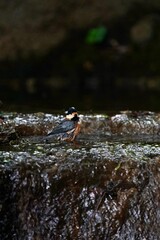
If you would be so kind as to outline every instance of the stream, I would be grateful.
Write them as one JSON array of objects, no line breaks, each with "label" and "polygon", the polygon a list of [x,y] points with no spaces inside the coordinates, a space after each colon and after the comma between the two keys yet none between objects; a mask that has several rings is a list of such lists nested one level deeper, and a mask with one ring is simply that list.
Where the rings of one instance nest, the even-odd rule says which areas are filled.
[{"label": "stream", "polygon": [[0,240],[63,240],[68,239],[75,240],[79,239],[86,240],[156,240],[160,239],[160,230],[159,226],[160,216],[160,113],[148,112],[133,112],[128,111],[110,115],[106,113],[102,114],[80,115],[82,122],[82,127],[80,135],[75,143],[60,142],[56,140],[46,143],[42,141],[43,137],[65,117],[59,114],[35,113],[31,114],[13,113],[3,113],[4,121],[0,123],[0,230]]}]

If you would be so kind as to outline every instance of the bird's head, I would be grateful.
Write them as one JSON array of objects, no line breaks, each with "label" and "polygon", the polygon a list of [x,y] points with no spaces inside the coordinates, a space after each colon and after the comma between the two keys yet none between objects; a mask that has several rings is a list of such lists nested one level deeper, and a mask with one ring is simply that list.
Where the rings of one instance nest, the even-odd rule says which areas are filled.
[{"label": "bird's head", "polygon": [[65,113],[66,114],[66,118],[70,120],[74,119],[73,120],[76,118],[78,118],[78,114],[76,109],[74,107],[70,107]]}]

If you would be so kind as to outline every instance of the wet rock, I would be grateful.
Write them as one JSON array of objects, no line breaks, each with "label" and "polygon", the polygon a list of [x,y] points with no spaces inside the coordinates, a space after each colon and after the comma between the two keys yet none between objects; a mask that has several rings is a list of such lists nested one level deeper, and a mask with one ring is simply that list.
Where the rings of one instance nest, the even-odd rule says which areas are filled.
[{"label": "wet rock", "polygon": [[[2,156],[11,160],[1,165],[1,172],[3,180],[3,188],[6,187],[5,192],[1,198],[2,212],[3,219],[0,223],[3,230],[0,234],[2,239],[8,239],[15,236],[21,239],[32,236],[32,239],[40,238],[51,239],[57,238],[88,239],[96,239],[97,234],[100,239],[116,239],[143,238],[156,239],[158,235],[159,223],[159,215],[157,215],[157,209],[159,202],[159,157],[148,159],[144,162],[140,157],[136,160],[126,159],[122,154],[120,158],[116,160],[117,153],[115,151],[113,160],[106,155],[98,156],[95,151],[91,153],[88,148],[81,147],[74,149],[70,146],[62,146],[58,147],[51,145],[47,147],[52,150],[52,155],[56,157],[51,159],[45,152],[43,154],[40,148],[33,152],[29,150],[29,152],[17,153],[11,152],[9,157],[4,152]],[[12,226],[9,232],[5,221]],[[105,147],[99,146],[99,151],[105,151]],[[142,156],[145,148],[141,144]],[[121,161],[120,168],[116,168],[119,161]],[[7,214],[6,207],[10,214]],[[9,194],[9,185],[11,189]],[[7,202],[9,206],[8,210]]]},{"label": "wet rock", "polygon": [[[124,239],[158,239],[159,235],[159,226],[160,216],[158,211],[160,194],[159,184],[160,178],[160,142],[158,138],[152,140],[150,133],[158,136],[159,114],[151,113],[127,112],[112,116],[98,115],[93,116],[81,115],[83,125],[81,135],[76,144],[67,143],[63,143],[55,141],[48,144],[40,142],[29,141],[41,132],[44,133],[61,120],[62,116],[41,113],[35,114],[23,114],[5,115],[6,123],[3,130],[7,130],[11,127],[19,130],[20,138],[3,146],[0,144],[0,211],[1,215],[0,222],[0,239],[65,239],[98,239]],[[135,138],[135,131],[138,125],[142,127],[142,137],[137,130]],[[27,132],[28,127],[33,130]],[[148,138],[143,137],[145,133]]]},{"label": "wet rock", "polygon": [[[80,115],[82,121],[82,125],[81,134],[79,137],[79,139],[87,138],[92,141],[92,140],[100,138],[105,138],[106,140],[109,138],[114,138],[114,136],[122,136],[122,138],[126,136],[131,137],[135,136],[135,140],[139,136],[143,137],[146,141],[150,139],[149,138],[158,140],[159,136],[160,126],[160,120],[159,113],[147,112],[123,112],[114,116],[100,115]],[[3,133],[4,136],[11,131],[11,129],[15,131],[18,136],[24,137],[42,136],[46,136],[48,132],[62,120],[64,116],[58,115],[46,114],[42,113],[30,114],[18,114],[14,113],[16,114],[10,115],[4,114],[5,120],[4,124],[1,125],[1,134]]]},{"label": "wet rock", "polygon": [[144,113],[136,113],[136,116],[133,112],[132,114],[128,113],[123,113],[119,115],[114,115],[116,116],[111,117],[111,130],[113,133],[120,134],[127,134],[136,135],[151,134],[149,135],[159,134],[160,123],[158,115],[150,112],[148,112],[148,113],[144,115]]}]

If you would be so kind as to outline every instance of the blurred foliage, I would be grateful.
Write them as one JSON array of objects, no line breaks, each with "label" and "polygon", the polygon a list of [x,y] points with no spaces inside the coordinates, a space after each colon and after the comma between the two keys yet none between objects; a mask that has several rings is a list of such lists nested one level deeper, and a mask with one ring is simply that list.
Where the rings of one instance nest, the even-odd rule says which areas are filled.
[{"label": "blurred foliage", "polygon": [[[0,24],[0,49],[2,49],[0,59],[0,69],[1,85],[0,91],[1,96],[5,95],[7,99],[13,99],[17,98],[17,93],[20,94],[18,101],[27,93],[30,97],[35,95],[45,100],[55,97],[55,101],[62,90],[64,98],[64,93],[72,92],[68,96],[73,96],[73,91],[76,99],[78,93],[80,98],[84,98],[87,106],[92,106],[91,94],[95,102],[103,96],[111,97],[112,103],[120,91],[129,91],[133,92],[133,89],[159,91],[160,89],[160,63],[159,59],[160,51],[160,34],[159,29],[160,17],[160,9],[158,1],[126,1],[122,2],[118,1],[103,1],[101,5],[97,1],[80,3],[68,1],[66,5],[60,2],[49,1],[49,5],[44,6],[41,1],[38,7],[35,3],[37,1],[21,3],[21,7],[17,11],[18,2],[12,5],[2,4],[3,9],[2,20]],[[63,104],[63,99],[60,95],[59,100],[59,104]],[[11,97],[8,93],[8,89],[13,93]],[[100,106],[100,103],[94,102],[96,106]]]},{"label": "blurred foliage", "polygon": [[101,43],[103,40],[104,42],[105,36],[106,38],[107,31],[106,27],[102,26],[101,27],[93,28],[91,28],[88,32],[86,37],[86,41],[88,44]]}]

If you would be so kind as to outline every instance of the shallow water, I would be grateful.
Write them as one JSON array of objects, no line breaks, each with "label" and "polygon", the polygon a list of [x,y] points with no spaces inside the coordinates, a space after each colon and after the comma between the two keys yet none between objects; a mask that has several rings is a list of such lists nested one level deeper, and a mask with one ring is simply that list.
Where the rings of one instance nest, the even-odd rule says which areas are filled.
[{"label": "shallow water", "polygon": [[39,114],[5,114],[5,122],[1,127],[0,164],[1,179],[0,184],[0,207],[1,215],[0,224],[1,230],[0,239],[87,239],[158,239],[160,234],[159,226],[160,216],[159,206],[160,194],[160,152],[159,129],[159,114],[149,113],[133,113],[129,112],[110,116],[106,115],[81,115],[82,121],[82,131],[76,143],[67,143],[55,141],[47,144],[40,140],[64,117],[60,115],[37,113]]}]

